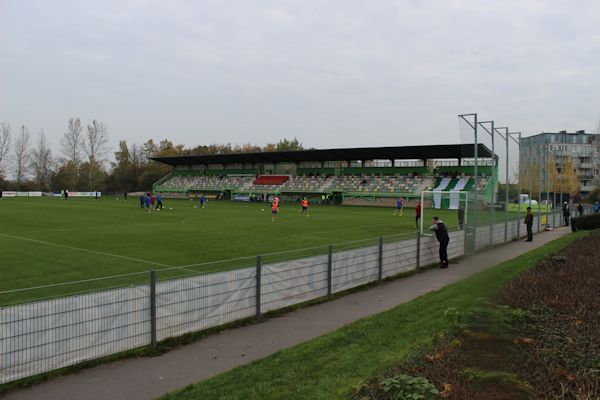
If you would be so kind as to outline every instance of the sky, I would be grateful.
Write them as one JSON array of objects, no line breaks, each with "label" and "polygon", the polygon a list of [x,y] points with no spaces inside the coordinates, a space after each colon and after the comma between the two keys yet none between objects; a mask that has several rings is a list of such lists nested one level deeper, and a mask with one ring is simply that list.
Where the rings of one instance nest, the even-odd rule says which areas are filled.
[{"label": "sky", "polygon": [[392,146],[455,143],[468,140],[458,121],[457,114],[477,112],[480,120],[492,120],[526,136],[544,131],[595,129],[600,116],[600,1],[434,1],[340,0],[336,1],[236,0],[161,1],[113,0],[80,1],[0,0],[0,118],[14,127],[26,125],[35,136],[42,128],[56,152],[70,117],[80,117],[85,125],[96,118],[107,125],[113,152],[119,140],[141,143],[153,137],[191,146],[214,143],[262,144],[296,136],[305,146],[317,148],[365,146]]}]

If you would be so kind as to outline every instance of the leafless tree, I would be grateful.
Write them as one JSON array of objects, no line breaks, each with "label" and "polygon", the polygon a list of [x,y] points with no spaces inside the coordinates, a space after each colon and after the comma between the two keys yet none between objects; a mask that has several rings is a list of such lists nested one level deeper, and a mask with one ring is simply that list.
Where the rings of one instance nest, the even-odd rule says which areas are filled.
[{"label": "leafless tree", "polygon": [[0,124],[0,178],[4,178],[5,169],[8,157],[11,139],[11,129],[9,123],[3,120]]},{"label": "leafless tree", "polygon": [[68,124],[68,128],[67,130],[61,139],[61,150],[66,159],[67,162],[71,162],[74,166],[75,172],[71,178],[71,190],[75,188],[77,180],[77,172],[81,163],[82,154],[84,142],[83,129],[79,118],[70,118]]},{"label": "leafless tree", "polygon": [[19,190],[21,184],[26,177],[27,173],[29,157],[29,147],[30,133],[28,127],[22,126],[19,134],[16,138],[14,146],[14,161],[13,170],[14,176],[17,186],[17,190]]},{"label": "leafless tree", "polygon": [[91,161],[101,161],[103,156],[105,155],[108,150],[108,134],[106,126],[103,122],[94,120],[87,127],[87,135],[84,146],[84,151],[90,160]]},{"label": "leafless tree", "polygon": [[96,183],[97,183],[95,178],[102,165],[104,156],[108,150],[108,134],[106,126],[103,122],[94,120],[93,119],[92,123],[87,125],[87,133],[83,149],[89,160],[88,177],[89,190],[95,190]]},{"label": "leafless tree", "polygon": [[36,147],[32,150],[30,158],[30,166],[33,173],[36,185],[40,190],[47,190],[52,173],[53,163],[52,154],[45,137],[44,130],[40,131]]}]

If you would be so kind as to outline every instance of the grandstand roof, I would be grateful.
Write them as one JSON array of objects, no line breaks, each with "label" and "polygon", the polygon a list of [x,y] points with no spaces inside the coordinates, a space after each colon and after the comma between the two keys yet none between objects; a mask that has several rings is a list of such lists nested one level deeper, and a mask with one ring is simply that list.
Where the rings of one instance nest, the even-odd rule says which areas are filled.
[{"label": "grandstand roof", "polygon": [[[381,147],[347,148],[294,151],[220,154],[189,156],[151,157],[152,160],[171,165],[198,165],[221,164],[253,164],[328,161],[373,160],[455,159],[470,158],[474,157],[474,144],[451,144],[449,145],[407,146],[399,147]],[[478,144],[478,156],[484,158],[491,158],[492,153],[484,144]]]}]

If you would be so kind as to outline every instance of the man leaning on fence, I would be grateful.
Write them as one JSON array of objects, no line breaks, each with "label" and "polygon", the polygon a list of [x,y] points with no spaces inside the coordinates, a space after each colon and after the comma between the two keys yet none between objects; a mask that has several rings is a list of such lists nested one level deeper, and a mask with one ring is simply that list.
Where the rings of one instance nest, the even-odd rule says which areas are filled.
[{"label": "man leaning on fence", "polygon": [[449,236],[445,224],[436,215],[432,220],[433,224],[429,228],[429,230],[433,230],[439,243],[439,255],[441,263],[441,268],[448,268],[448,262],[447,249],[449,242]]},{"label": "man leaning on fence", "polygon": [[525,226],[526,224],[527,233],[527,237],[526,241],[531,243],[532,239],[532,231],[533,219],[533,215],[531,212],[531,207],[527,207],[527,212],[524,221]]}]

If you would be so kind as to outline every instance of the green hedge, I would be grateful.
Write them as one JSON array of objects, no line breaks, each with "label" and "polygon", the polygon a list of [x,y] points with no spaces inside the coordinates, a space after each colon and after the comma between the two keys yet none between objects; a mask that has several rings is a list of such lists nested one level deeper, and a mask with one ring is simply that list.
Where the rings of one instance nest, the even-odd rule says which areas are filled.
[{"label": "green hedge", "polygon": [[582,217],[572,218],[575,225],[577,230],[590,230],[600,228],[600,214],[593,214],[591,215],[587,215]]}]

